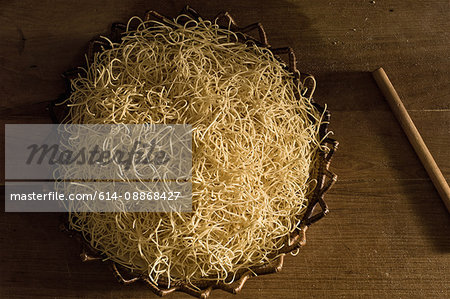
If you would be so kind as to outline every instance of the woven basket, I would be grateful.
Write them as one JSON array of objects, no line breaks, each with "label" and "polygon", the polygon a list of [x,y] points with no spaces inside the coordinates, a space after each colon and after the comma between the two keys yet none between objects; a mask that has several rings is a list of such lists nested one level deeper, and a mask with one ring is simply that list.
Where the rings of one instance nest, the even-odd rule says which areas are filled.
[{"label": "woven basket", "polygon": [[[156,285],[145,275],[133,273],[112,261],[90,246],[80,233],[70,229],[66,217],[62,222],[61,229],[79,240],[82,246],[81,257],[83,261],[106,260],[110,265],[115,276],[119,282],[125,285],[140,281],[144,282],[156,295],[163,296],[178,291],[184,292],[193,296],[201,298],[207,298],[213,289],[221,289],[234,294],[238,293],[249,278],[254,276],[279,272],[282,268],[285,254],[290,253],[305,245],[306,241],[306,231],[309,226],[319,220],[328,213],[328,208],[323,198],[325,194],[337,179],[336,175],[329,170],[330,160],[338,145],[337,141],[327,137],[327,128],[331,114],[318,104],[313,104],[324,116],[319,132],[324,150],[318,152],[319,156],[311,174],[317,181],[317,185],[308,199],[308,206],[302,217],[299,225],[281,250],[272,253],[272,257],[279,256],[271,262],[261,266],[257,266],[237,272],[233,283],[229,284],[210,280],[199,280],[189,284],[181,282],[172,283],[169,289],[167,279],[161,278]],[[288,55],[288,70],[295,74],[294,80],[298,81],[301,74],[297,71],[295,54],[290,47],[273,49],[268,43],[265,31],[259,22],[245,27],[239,27],[227,11],[217,15],[214,21],[235,32],[243,43],[251,41],[270,50],[281,61],[280,55]],[[70,97],[70,80],[78,76],[79,70],[70,70],[63,75],[67,82],[66,92],[50,104],[49,109],[52,120],[59,124],[68,112],[57,108],[57,104]],[[89,42],[88,60],[92,59],[96,53],[109,46],[101,40],[96,39]],[[119,23],[112,24],[110,39],[114,42],[120,41],[120,37],[126,26]],[[157,20],[166,24],[171,23],[170,19],[154,11],[148,11],[144,20]],[[188,15],[197,20],[201,18],[199,14],[187,5],[179,14]],[[257,39],[248,34],[255,30],[258,34]],[[314,212],[317,207],[320,211]]]}]

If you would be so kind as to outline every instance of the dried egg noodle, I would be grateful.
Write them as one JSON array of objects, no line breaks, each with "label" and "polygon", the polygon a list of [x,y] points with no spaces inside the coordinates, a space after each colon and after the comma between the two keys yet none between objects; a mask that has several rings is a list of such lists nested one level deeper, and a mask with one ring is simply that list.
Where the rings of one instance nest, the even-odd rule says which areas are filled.
[{"label": "dried egg noodle", "polygon": [[318,129],[322,116],[313,106],[302,81],[294,81],[294,76],[270,51],[251,42],[239,43],[236,34],[209,21],[190,19],[185,23],[176,18],[171,26],[154,21],[146,22],[132,18],[140,23],[136,30],[127,29],[120,43],[111,43],[111,48],[96,54],[80,76],[72,81],[72,94],[66,103],[70,108],[68,122],[88,124],[119,123],[192,124],[193,167],[192,172],[193,200],[193,213],[70,213],[69,220],[72,228],[81,232],[91,245],[117,263],[137,273],[146,273],[155,284],[161,278],[172,284],[176,281],[194,282],[205,278],[220,281],[232,281],[235,271],[266,263],[283,246],[290,232],[294,231],[308,203],[307,197],[316,183],[310,176],[320,145]]}]

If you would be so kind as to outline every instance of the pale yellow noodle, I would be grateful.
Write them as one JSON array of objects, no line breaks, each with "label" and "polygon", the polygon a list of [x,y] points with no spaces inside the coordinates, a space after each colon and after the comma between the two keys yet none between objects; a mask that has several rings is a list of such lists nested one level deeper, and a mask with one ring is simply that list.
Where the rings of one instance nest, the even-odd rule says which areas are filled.
[{"label": "pale yellow noodle", "polygon": [[187,25],[180,24],[177,18],[171,26],[157,22],[147,22],[134,18],[129,22],[140,22],[137,30],[128,29],[120,44],[110,42],[111,48],[97,54],[84,71],[85,75],[72,81],[73,93],[66,103],[70,107],[69,122],[86,124],[121,123],[191,124],[193,128],[193,167],[192,171],[193,199],[192,213],[71,213],[70,218],[71,227],[82,233],[92,246],[105,254],[112,260],[136,272],[145,273],[156,283],[161,277],[172,281],[193,281],[205,278],[223,281],[234,272],[267,262],[270,255],[283,247],[288,236],[296,227],[308,203],[308,197],[316,182],[310,178],[320,145],[318,129],[322,117],[311,103],[311,90],[307,99],[302,79],[296,84],[292,73],[266,49],[251,43],[238,43],[236,34],[211,22],[190,20]]}]

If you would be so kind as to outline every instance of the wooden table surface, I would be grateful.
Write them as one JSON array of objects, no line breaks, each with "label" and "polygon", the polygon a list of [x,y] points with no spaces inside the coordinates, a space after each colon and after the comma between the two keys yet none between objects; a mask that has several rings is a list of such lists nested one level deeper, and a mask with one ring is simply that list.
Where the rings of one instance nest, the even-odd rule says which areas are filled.
[{"label": "wooden table surface", "polygon": [[[371,71],[383,65],[447,180],[450,176],[450,4],[449,0],[427,1],[294,1],[273,1],[239,0],[215,1],[187,1],[204,16],[212,17],[221,10],[229,10],[240,24],[262,22],[273,46],[292,46],[297,54],[299,70],[316,75],[318,84],[314,99],[322,104],[327,104],[332,113],[331,128],[341,145],[332,163],[332,170],[339,175],[338,182],[326,197],[331,213],[308,230],[307,244],[296,257],[289,256],[281,273],[251,279],[237,297],[219,290],[212,293],[212,298],[316,298],[321,297],[430,298],[450,298],[450,217],[422,166],[370,75]],[[3,145],[4,123],[50,123],[45,107],[47,102],[57,97],[65,89],[59,74],[68,69],[82,64],[87,41],[98,35],[107,33],[112,22],[124,21],[149,9],[157,10],[167,15],[176,15],[186,3],[181,1],[1,1],[0,8],[0,92],[1,139]],[[4,207],[0,216],[0,298],[156,298],[143,284],[120,286],[104,264],[80,262],[78,243],[58,230],[60,214],[44,213],[4,213]],[[167,298],[189,298],[186,294],[175,293]]]}]

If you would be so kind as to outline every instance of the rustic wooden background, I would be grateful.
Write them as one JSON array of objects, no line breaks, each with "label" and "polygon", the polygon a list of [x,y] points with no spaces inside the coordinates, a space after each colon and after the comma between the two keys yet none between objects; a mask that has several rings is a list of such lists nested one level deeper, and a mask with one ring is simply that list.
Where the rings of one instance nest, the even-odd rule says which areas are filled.
[{"label": "rustic wooden background", "polygon": [[[63,71],[81,64],[88,40],[95,36],[107,33],[112,22],[123,21],[152,9],[174,17],[185,4],[190,4],[205,16],[212,17],[221,10],[229,10],[242,25],[262,21],[273,46],[292,46],[298,56],[298,67],[304,72],[314,74],[319,82],[315,98],[321,104],[327,104],[332,113],[331,127],[341,145],[331,167],[339,176],[339,181],[326,198],[332,213],[309,229],[307,245],[297,257],[288,257],[282,273],[251,279],[237,297],[220,291],[214,292],[212,298],[294,298],[341,297],[411,298],[415,297],[450,298],[450,217],[428,177],[372,79],[369,72],[380,66],[385,68],[446,178],[450,179],[450,30],[450,4],[449,0],[429,1],[328,1],[271,1],[243,0],[221,1],[0,1],[0,107],[2,143],[0,155],[3,160],[4,123],[50,123],[45,105],[65,90],[60,75]],[[59,215],[47,213],[14,214],[1,212],[0,217],[0,298],[155,298],[144,285],[120,286],[103,263],[80,263],[78,244],[58,230]],[[189,298],[184,294],[176,293],[168,298]]]}]

